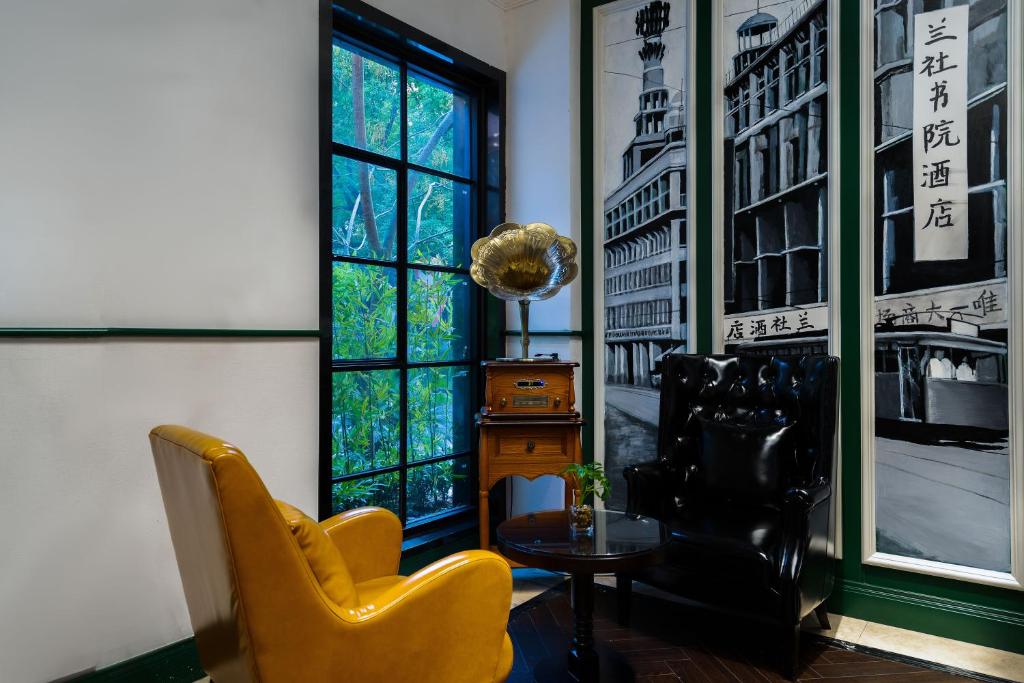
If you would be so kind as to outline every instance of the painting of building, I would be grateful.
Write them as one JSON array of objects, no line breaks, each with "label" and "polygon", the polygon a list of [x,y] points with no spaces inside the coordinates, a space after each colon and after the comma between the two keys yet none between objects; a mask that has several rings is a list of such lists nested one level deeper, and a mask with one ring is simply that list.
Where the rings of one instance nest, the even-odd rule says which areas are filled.
[{"label": "painting of building", "polygon": [[755,0],[726,0],[722,4],[723,17],[724,179],[724,307],[723,336],[726,350],[794,355],[828,350],[828,89],[829,30],[827,0],[800,0],[766,3]]},{"label": "painting of building", "polygon": [[[1010,571],[1010,481],[1007,374],[1007,270],[1015,265],[1007,263],[1007,0],[968,2],[875,1],[874,15],[874,269],[875,539],[877,552],[1004,572]],[[938,146],[942,158],[922,164],[921,151]],[[939,125],[921,121],[926,116],[937,116]]]},{"label": "painting of building", "polygon": [[[650,458],[655,451],[658,404],[658,360],[669,350],[687,350],[687,199],[686,195],[687,151],[685,106],[688,2],[655,0],[646,4],[622,3],[621,10],[610,10],[604,24],[601,87],[604,195],[603,230],[605,466],[618,483],[620,471],[631,462]],[[609,508],[623,508],[625,500],[624,485],[614,486]]]}]

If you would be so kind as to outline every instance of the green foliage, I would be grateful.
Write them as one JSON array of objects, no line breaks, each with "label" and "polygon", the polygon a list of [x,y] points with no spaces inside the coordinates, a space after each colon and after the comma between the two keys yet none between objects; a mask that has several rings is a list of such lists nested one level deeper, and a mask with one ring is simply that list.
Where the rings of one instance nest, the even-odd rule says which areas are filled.
[{"label": "green foliage", "polygon": [[[461,161],[454,158],[453,132],[454,128],[452,119],[455,100],[453,93],[426,80],[411,76],[408,81],[407,93],[409,158],[420,165],[450,172],[463,172]],[[431,145],[435,137],[440,138]]]},{"label": "green foliage", "polygon": [[389,268],[343,262],[336,262],[333,267],[332,296],[333,320],[333,357],[339,359],[358,359],[387,358],[396,356],[397,328],[397,307],[396,270]]},{"label": "green foliage", "polygon": [[[423,172],[409,171],[407,207],[398,207],[398,180],[396,171],[336,155],[332,166],[333,248],[336,255],[393,261],[397,252],[398,210],[407,217],[408,259],[413,263],[466,267],[465,227],[470,219],[469,186]],[[336,483],[331,492],[335,511],[365,505],[381,505],[398,511],[400,473],[372,474],[374,470],[399,464],[401,451],[401,371],[388,369],[333,372],[332,395],[332,470],[334,477],[366,472],[368,477]],[[335,44],[333,51],[333,140],[395,158],[401,157],[401,86],[398,66],[369,54]],[[333,358],[348,360],[390,359],[398,356],[397,268],[337,261],[332,270]],[[468,402],[471,398],[468,366],[409,369],[407,377],[407,455],[409,464],[469,450]],[[408,269],[406,351],[411,361],[459,360],[469,358],[467,311],[470,281],[463,275],[415,269]],[[449,90],[416,76],[408,77],[408,159],[417,165],[463,173],[453,145],[456,96]],[[409,520],[439,512],[468,500],[468,458],[412,466],[407,473],[407,503]]]},{"label": "green foliage", "polygon": [[335,512],[366,506],[380,506],[397,513],[399,512],[399,478],[397,473],[393,472],[375,476],[370,478],[353,480],[335,483],[332,488],[332,508]]},{"label": "green foliage", "polygon": [[568,475],[572,477],[580,499],[583,500],[593,493],[606,502],[611,492],[611,485],[600,463],[594,462],[586,464],[570,464],[561,471],[560,475]]},{"label": "green foliage", "polygon": [[334,45],[332,64],[332,115],[333,139],[344,144],[355,145],[356,133],[352,103],[353,91],[353,66],[357,58],[362,62],[366,123],[365,127],[366,149],[395,158],[400,156],[400,131],[399,119],[401,106],[399,72],[397,65],[391,64],[364,53],[356,53],[346,47]]}]

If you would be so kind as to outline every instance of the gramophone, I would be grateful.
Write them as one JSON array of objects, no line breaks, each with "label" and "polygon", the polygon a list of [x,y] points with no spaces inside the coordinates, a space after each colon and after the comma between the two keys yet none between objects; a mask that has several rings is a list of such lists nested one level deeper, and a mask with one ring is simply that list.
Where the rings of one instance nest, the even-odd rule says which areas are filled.
[{"label": "gramophone", "polygon": [[578,267],[575,261],[576,245],[570,238],[561,236],[549,225],[542,223],[519,224],[515,223],[504,223],[495,227],[487,237],[481,238],[474,243],[471,250],[472,263],[470,274],[476,283],[486,288],[498,299],[518,302],[521,320],[521,358],[515,360],[530,361],[529,350],[530,341],[528,327],[530,302],[549,299],[578,275]]},{"label": "gramophone", "polygon": [[[522,326],[521,357],[482,361],[485,383],[483,404],[476,418],[480,433],[478,474],[480,548],[494,549],[490,544],[491,527],[489,493],[492,486],[506,477],[521,476],[531,480],[543,475],[560,476],[567,466],[582,463],[581,431],[583,420],[575,408],[574,371],[580,363],[555,357],[533,359],[529,355],[529,308],[531,301],[549,299],[577,276],[576,246],[571,239],[559,235],[551,226],[541,223],[520,224],[503,222],[492,230],[489,236],[477,240],[472,247],[471,277],[498,299],[518,302]],[[571,487],[566,487],[566,505],[571,504]]]}]

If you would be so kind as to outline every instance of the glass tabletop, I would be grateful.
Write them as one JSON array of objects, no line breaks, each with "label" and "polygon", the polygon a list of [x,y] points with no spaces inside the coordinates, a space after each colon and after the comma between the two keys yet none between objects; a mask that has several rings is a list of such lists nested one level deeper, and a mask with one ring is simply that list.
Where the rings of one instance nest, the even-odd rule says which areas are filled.
[{"label": "glass tabletop", "polygon": [[557,510],[533,513],[512,518],[499,524],[497,534],[499,548],[507,554],[527,555],[533,558],[548,558],[576,563],[589,561],[593,563],[616,562],[633,557],[649,556],[661,550],[668,542],[670,535],[668,528],[656,519],[608,510],[595,510],[593,535],[572,537],[567,510]]}]

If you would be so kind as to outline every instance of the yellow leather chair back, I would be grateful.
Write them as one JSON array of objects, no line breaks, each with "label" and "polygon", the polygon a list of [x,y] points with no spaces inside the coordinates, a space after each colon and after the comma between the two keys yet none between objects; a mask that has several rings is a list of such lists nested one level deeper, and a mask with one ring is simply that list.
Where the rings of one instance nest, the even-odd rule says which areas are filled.
[{"label": "yellow leather chair back", "polygon": [[[231,680],[258,680],[257,671],[249,652],[251,641],[242,608],[242,598],[220,500],[225,493],[234,500],[244,497],[257,498],[251,486],[227,485],[227,480],[244,478],[245,469],[251,470],[243,454],[232,446],[180,428],[167,426],[154,429],[150,436],[159,483],[187,603],[203,667],[208,673]],[[249,505],[260,507],[254,499]]]},{"label": "yellow leather chair back", "polygon": [[[323,594],[267,489],[240,449],[218,439],[180,426],[161,426],[152,431],[150,437],[171,534],[202,665],[214,681],[287,680],[290,656],[274,657],[274,651],[298,653],[308,649],[315,614],[322,611]],[[265,669],[285,668],[275,676]]]}]

